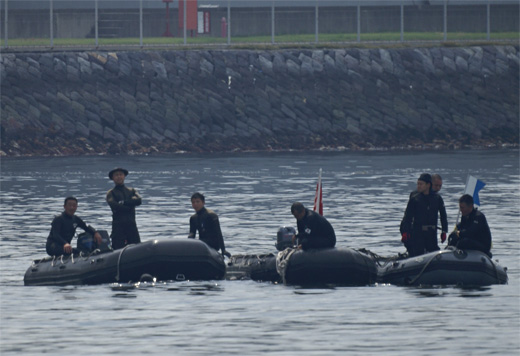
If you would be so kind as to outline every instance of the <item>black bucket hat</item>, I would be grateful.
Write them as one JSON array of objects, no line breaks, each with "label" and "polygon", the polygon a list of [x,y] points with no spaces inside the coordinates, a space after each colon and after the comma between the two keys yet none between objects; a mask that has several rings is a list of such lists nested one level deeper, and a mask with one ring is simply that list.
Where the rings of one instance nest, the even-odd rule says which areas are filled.
[{"label": "black bucket hat", "polygon": [[128,170],[127,170],[123,168],[118,167],[111,170],[108,174],[109,177],[112,181],[113,179],[113,174],[118,171],[120,171],[124,173],[125,177],[129,174]]}]

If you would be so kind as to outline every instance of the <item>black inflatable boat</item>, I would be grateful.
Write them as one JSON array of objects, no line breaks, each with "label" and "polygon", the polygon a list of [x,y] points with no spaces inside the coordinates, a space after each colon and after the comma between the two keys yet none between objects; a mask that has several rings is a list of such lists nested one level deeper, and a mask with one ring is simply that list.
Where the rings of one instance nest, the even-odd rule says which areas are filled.
[{"label": "black inflatable boat", "polygon": [[129,245],[122,249],[103,253],[96,249],[93,253],[53,257],[47,257],[39,260],[35,260],[25,273],[24,280],[24,285],[67,285],[138,282],[144,276],[153,277],[157,280],[215,280],[222,279],[225,274],[225,264],[221,255],[202,241],[194,239],[171,239],[169,240],[153,240],[134,245]]},{"label": "black inflatable boat", "polygon": [[309,250],[305,251],[289,248],[276,254],[233,256],[227,268],[226,279],[239,279],[248,278],[259,281],[282,282],[289,285],[313,286],[324,285],[367,285],[375,283],[377,278],[377,267],[371,256],[349,248],[333,248]]},{"label": "black inflatable boat", "polygon": [[271,254],[249,255],[233,255],[231,258],[226,270],[226,279],[231,280],[251,279],[257,281],[280,282],[281,278],[276,269],[276,254],[269,253]]},{"label": "black inflatable boat", "polygon": [[482,286],[497,284],[508,284],[507,268],[501,266],[487,255],[479,251],[471,250],[464,251],[453,248],[437,251],[415,257],[404,259],[387,261],[379,265],[378,282],[404,286],[437,285]]},{"label": "black inflatable boat", "polygon": [[471,250],[465,251],[451,248],[434,252],[411,258],[401,255],[389,257],[382,257],[363,249],[357,250],[346,248],[335,248],[333,249],[311,250],[307,251],[287,249],[277,254],[251,255],[233,255],[227,268],[226,279],[250,279],[258,281],[281,282],[293,285],[367,285],[375,283],[390,284],[402,286],[439,285],[482,286],[508,283],[507,269],[482,252]]},{"label": "black inflatable boat", "polygon": [[375,262],[370,256],[350,248],[326,248],[328,249],[282,251],[277,257],[277,270],[285,284],[298,285],[320,285],[327,284],[347,286],[359,286],[372,284],[376,282],[377,276],[377,270]]}]

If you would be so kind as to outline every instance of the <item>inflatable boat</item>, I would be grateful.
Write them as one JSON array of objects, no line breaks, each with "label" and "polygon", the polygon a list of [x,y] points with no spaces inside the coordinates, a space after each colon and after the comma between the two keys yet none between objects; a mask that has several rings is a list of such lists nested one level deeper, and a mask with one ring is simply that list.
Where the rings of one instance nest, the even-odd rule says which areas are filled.
[{"label": "inflatable boat", "polygon": [[377,268],[372,255],[348,248],[332,248],[303,250],[295,249],[293,238],[297,231],[292,227],[283,226],[279,228],[277,235],[276,250],[281,251],[276,254],[252,255],[246,255],[232,256],[227,268],[226,279],[242,279],[247,278],[259,281],[282,282],[286,285],[315,286],[332,285],[367,285],[375,283],[377,279]]},{"label": "inflatable boat", "polygon": [[327,249],[306,250],[292,250],[288,249],[283,251],[278,254],[276,264],[277,270],[285,285],[324,285],[359,286],[373,284],[377,281],[377,268],[375,263],[371,256],[350,248],[325,248]]},{"label": "inflatable boat", "polygon": [[233,255],[228,264],[226,272],[226,279],[231,280],[251,279],[256,281],[279,282],[281,281],[281,277],[278,273],[276,267],[276,255],[271,253],[270,254],[254,255]]},{"label": "inflatable boat", "polygon": [[171,239],[169,240],[153,240],[133,245],[129,245],[122,249],[105,252],[97,250],[87,254],[66,255],[57,257],[46,257],[39,260],[35,260],[25,273],[24,280],[24,285],[67,285],[138,282],[145,276],[154,278],[158,280],[218,280],[224,277],[226,267],[222,256],[203,242],[195,239]]},{"label": "inflatable boat", "polygon": [[243,279],[248,278],[258,281],[281,282],[287,285],[311,286],[328,285],[367,285],[375,283],[377,278],[377,270],[376,265],[371,256],[349,248],[336,248],[301,250],[288,248],[276,254],[233,256],[227,268],[226,279]]},{"label": "inflatable boat", "polygon": [[464,251],[449,247],[448,249],[433,252],[411,258],[388,260],[382,263],[378,262],[379,266],[378,279],[379,283],[385,283],[403,286],[436,285],[481,286],[496,284],[508,284],[507,268],[501,266],[484,253],[479,251],[471,250]]}]

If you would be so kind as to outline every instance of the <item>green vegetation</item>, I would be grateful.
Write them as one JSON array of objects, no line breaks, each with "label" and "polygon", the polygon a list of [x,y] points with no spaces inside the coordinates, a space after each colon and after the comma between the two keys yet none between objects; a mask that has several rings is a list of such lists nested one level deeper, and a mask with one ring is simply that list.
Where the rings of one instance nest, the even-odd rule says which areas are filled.
[{"label": "green vegetation", "polygon": [[[296,35],[278,35],[273,38],[276,47],[284,45],[316,45],[316,39],[315,34],[300,34]],[[327,45],[357,43],[357,33],[346,33],[344,34],[319,34],[318,43]],[[368,45],[373,41],[392,42],[400,42],[401,36],[399,32],[387,32],[383,33],[364,33],[360,34],[361,45]],[[84,47],[88,48],[97,46],[94,38],[54,38],[52,47]],[[149,37],[143,39],[143,46],[167,47],[172,46],[178,47],[184,45],[184,39],[180,37]],[[25,39],[8,39],[8,47],[12,48],[21,47],[51,47],[50,38],[27,38]],[[272,45],[272,36],[251,36],[249,37],[231,37],[231,45],[235,47],[241,47],[254,44]],[[409,41],[443,41],[445,35],[441,32],[406,32],[403,39],[405,44]],[[201,47],[205,45],[227,45],[227,38],[217,37],[197,36],[199,37],[189,37],[185,40],[187,45]],[[110,46],[114,47],[123,46],[140,46],[140,38],[98,38],[98,46]],[[448,33],[447,41],[486,41],[486,33]],[[520,34],[515,32],[490,33],[490,40],[520,40]],[[1,47],[6,48],[5,39],[1,39]]]}]

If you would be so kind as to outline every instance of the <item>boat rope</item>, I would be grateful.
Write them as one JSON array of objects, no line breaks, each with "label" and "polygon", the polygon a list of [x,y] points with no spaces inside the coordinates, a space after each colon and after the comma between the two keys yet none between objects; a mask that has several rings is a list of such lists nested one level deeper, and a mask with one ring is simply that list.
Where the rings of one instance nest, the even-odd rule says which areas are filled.
[{"label": "boat rope", "polygon": [[[363,257],[362,259],[364,263],[365,269],[367,276],[367,280],[370,282],[368,283],[372,283],[374,282],[371,277],[371,272],[370,267],[368,262],[370,259],[366,256],[361,256]],[[374,259],[372,255],[372,261],[376,261],[377,264],[378,262],[375,258]]]},{"label": "boat rope", "polygon": [[439,251],[438,253],[431,257],[427,263],[424,266],[420,272],[414,279],[407,283],[408,285],[412,285],[422,276],[426,269],[434,259],[439,258],[440,255],[444,253],[443,251]]},{"label": "boat rope", "polygon": [[79,258],[81,258],[85,261],[90,258],[90,254],[91,256],[90,252],[89,254],[87,254],[83,251],[80,251],[79,256]]},{"label": "boat rope", "polygon": [[118,257],[117,268],[117,272],[115,278],[117,282],[119,282],[120,274],[120,263],[123,252],[131,245],[127,245],[122,249]]},{"label": "boat rope", "polygon": [[277,254],[276,263],[276,269],[278,273],[282,278],[284,285],[286,285],[286,273],[290,258],[297,250],[298,249],[289,248],[284,249],[286,250],[281,251]]},{"label": "boat rope", "polygon": [[399,253],[395,256],[386,257],[384,256],[379,255],[371,251],[364,248],[360,248],[362,249],[354,249],[357,251],[363,254],[370,256],[379,267],[381,267],[389,263],[408,258],[408,255],[405,253]]},{"label": "boat rope", "polygon": [[84,261],[88,260],[90,258],[95,255],[100,254],[100,250],[98,249],[96,249],[91,252],[87,252],[81,251],[79,253],[78,258],[80,258]]},{"label": "boat rope", "polygon": [[[60,264],[64,264],[68,261],[65,260],[64,262],[64,255],[60,255],[60,256],[53,255],[52,258],[51,263],[51,267],[54,267],[58,261],[58,258],[56,257],[59,257]],[[72,263],[73,264],[75,263],[73,254],[70,255]],[[46,259],[42,259],[37,263],[43,262]]]}]

